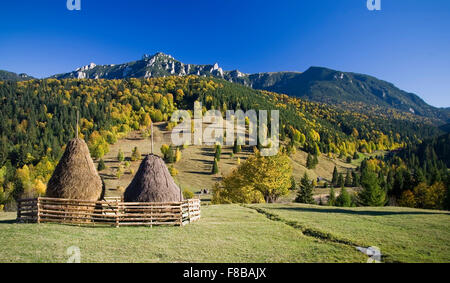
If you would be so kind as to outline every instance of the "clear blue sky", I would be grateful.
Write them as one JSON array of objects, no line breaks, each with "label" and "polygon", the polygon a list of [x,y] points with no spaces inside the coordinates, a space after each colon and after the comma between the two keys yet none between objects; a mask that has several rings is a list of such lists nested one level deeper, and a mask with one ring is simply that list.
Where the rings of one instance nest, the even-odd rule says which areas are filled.
[{"label": "clear blue sky", "polygon": [[450,0],[381,0],[383,10],[371,12],[366,9],[366,0],[193,0],[122,0],[118,1],[98,0],[81,0],[82,11],[67,11],[66,0],[21,0],[17,1],[2,1],[0,8],[0,69],[16,72],[24,72],[37,77],[44,77],[57,73],[67,72],[91,62],[98,64],[122,63],[138,59],[145,53],[165,52],[186,63],[203,64],[219,63],[225,70],[238,69],[247,73],[273,71],[303,71],[312,66],[322,66],[340,70],[369,74],[394,83],[402,89],[416,93],[429,103],[441,107],[450,107]]}]

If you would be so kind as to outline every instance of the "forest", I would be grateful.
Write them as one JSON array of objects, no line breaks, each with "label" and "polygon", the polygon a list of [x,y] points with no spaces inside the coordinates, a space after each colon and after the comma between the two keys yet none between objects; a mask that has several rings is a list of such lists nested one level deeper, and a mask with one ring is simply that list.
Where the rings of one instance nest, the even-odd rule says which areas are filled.
[{"label": "forest", "polygon": [[[367,153],[378,151],[388,151],[399,152],[388,160],[376,160],[383,165],[376,169],[386,175],[388,180],[406,170],[419,166],[426,167],[422,170],[428,185],[444,180],[444,165],[435,152],[449,149],[436,148],[432,151],[419,148],[423,141],[444,134],[431,121],[401,112],[384,113],[376,112],[365,114],[339,109],[329,105],[304,100],[266,91],[259,91],[219,79],[193,76],[144,79],[105,80],[73,79],[58,80],[54,79],[19,81],[0,81],[0,118],[2,122],[0,126],[0,205],[5,205],[20,197],[41,195],[45,190],[46,184],[64,150],[65,144],[76,135],[76,119],[79,112],[79,136],[86,140],[93,159],[100,159],[118,139],[125,137],[131,131],[140,131],[148,136],[151,123],[169,120],[172,113],[177,109],[192,109],[195,101],[203,102],[203,110],[218,109],[223,113],[228,109],[280,110],[280,138],[287,152],[299,148],[315,156],[323,154],[332,158],[350,158],[358,152]],[[407,177],[403,183],[391,189],[400,199],[409,185]],[[422,152],[416,157],[401,149]],[[427,160],[429,154],[436,158],[431,161]],[[425,180],[419,179],[413,185],[419,184]],[[407,171],[413,175],[417,170]]]}]

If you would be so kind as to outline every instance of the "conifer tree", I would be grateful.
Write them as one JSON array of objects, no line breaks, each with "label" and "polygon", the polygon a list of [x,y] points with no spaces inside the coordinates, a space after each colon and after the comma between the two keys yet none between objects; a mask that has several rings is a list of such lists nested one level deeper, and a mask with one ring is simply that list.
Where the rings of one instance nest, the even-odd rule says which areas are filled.
[{"label": "conifer tree", "polygon": [[350,195],[345,188],[344,186],[341,190],[340,195],[337,197],[336,202],[336,206],[343,207],[351,207],[352,203],[352,200]]},{"label": "conifer tree", "polygon": [[107,168],[106,167],[105,163],[103,159],[99,159],[101,160],[99,161],[97,170],[100,171],[102,171]]},{"label": "conifer tree", "polygon": [[363,171],[361,178],[361,183],[363,190],[358,194],[358,198],[361,205],[368,206],[384,206],[387,201],[386,193],[383,188],[381,188],[378,182],[378,177],[376,173],[367,169]]},{"label": "conifer tree", "polygon": [[215,148],[215,159],[218,161],[220,161],[221,155],[221,145],[219,144],[217,144]]},{"label": "conifer tree", "polygon": [[345,186],[345,181],[344,177],[342,173],[339,173],[338,178],[337,185],[338,187],[342,187]]},{"label": "conifer tree", "polygon": [[212,169],[212,174],[214,175],[219,173],[219,169],[217,159],[214,159],[214,161]]},{"label": "conifer tree", "polygon": [[311,154],[308,154],[306,163],[306,167],[309,169],[314,169],[315,165],[314,167],[314,163],[313,158]]},{"label": "conifer tree", "polygon": [[335,186],[338,184],[338,178],[339,176],[336,165],[334,168],[332,180],[332,185]]},{"label": "conifer tree", "polygon": [[311,204],[315,204],[315,202],[313,196],[313,185],[306,172],[305,173],[300,182],[300,185],[298,193],[296,200],[296,202],[301,203]]},{"label": "conifer tree", "polygon": [[347,187],[351,187],[352,185],[352,180],[350,171],[347,171],[346,177],[345,180],[345,186]]},{"label": "conifer tree", "polygon": [[241,145],[238,144],[237,140],[235,140],[233,148],[233,153],[236,154],[241,152]]},{"label": "conifer tree", "polygon": [[331,186],[330,191],[328,202],[328,206],[334,206],[336,201],[335,192],[333,186],[332,188]]},{"label": "conifer tree", "polygon": [[352,172],[352,187],[359,187],[360,185],[360,181],[359,176],[356,172]]}]

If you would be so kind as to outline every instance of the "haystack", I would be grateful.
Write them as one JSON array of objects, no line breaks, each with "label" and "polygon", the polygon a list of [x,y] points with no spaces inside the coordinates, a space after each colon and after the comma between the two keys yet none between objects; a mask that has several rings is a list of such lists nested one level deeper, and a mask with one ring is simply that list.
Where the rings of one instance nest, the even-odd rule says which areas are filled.
[{"label": "haystack", "polygon": [[72,139],[67,145],[66,149],[53,174],[48,184],[46,195],[48,197],[86,200],[90,200],[94,201],[99,200],[102,194],[102,180],[98,174],[90,155],[88,147],[84,140],[80,139]]},{"label": "haystack", "polygon": [[162,158],[153,154],[149,154],[142,162],[134,178],[131,183],[127,188],[124,194],[124,198],[125,202],[175,202],[182,201],[183,199],[180,188],[176,185],[165,164]]}]

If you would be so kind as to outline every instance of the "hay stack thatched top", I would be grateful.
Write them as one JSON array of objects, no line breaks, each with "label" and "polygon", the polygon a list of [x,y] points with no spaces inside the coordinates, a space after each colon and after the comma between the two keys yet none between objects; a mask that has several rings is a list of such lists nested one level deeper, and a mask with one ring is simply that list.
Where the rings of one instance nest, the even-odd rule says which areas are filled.
[{"label": "hay stack thatched top", "polygon": [[131,183],[127,188],[124,194],[124,198],[125,202],[177,202],[183,200],[180,189],[175,183],[166,166],[163,160],[158,156],[151,154],[150,153],[142,162],[134,178]]},{"label": "hay stack thatched top", "polygon": [[100,177],[98,174],[90,155],[89,150],[84,140],[80,139],[72,139],[67,145],[66,149],[53,174],[48,184],[46,194],[48,197],[89,200],[98,200],[102,193],[102,182]]}]

